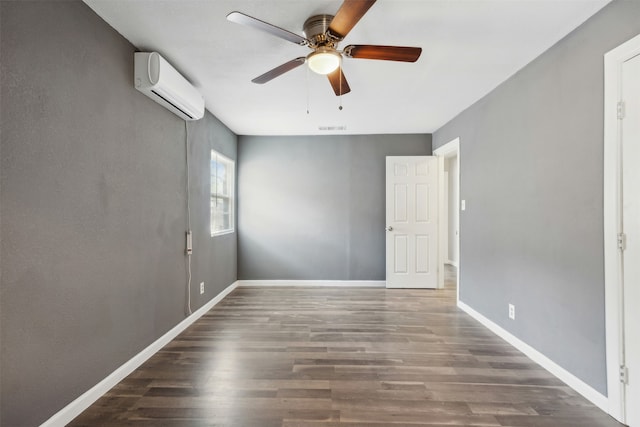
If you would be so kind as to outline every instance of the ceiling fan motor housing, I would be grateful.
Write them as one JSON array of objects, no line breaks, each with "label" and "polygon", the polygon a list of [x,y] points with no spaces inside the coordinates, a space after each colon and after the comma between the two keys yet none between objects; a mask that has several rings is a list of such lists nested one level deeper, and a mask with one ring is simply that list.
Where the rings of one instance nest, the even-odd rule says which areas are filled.
[{"label": "ceiling fan motor housing", "polygon": [[327,31],[330,24],[334,17],[333,15],[323,14],[312,16],[306,20],[303,26],[303,30],[306,37],[313,45],[312,47],[325,46],[335,47],[333,46],[338,40],[329,39]]}]

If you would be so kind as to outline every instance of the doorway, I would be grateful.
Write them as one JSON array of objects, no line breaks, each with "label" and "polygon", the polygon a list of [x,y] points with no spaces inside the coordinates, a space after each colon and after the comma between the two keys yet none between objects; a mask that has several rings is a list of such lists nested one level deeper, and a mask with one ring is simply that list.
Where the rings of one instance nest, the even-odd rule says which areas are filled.
[{"label": "doorway", "polygon": [[604,219],[606,340],[609,413],[620,421],[632,427],[640,427],[640,407],[635,403],[640,401],[640,313],[631,303],[640,300],[640,265],[636,262],[640,257],[640,172],[637,167],[640,162],[640,113],[640,35],[605,54],[605,92],[604,187]]},{"label": "doorway", "polygon": [[[456,300],[459,301],[460,278],[460,177],[460,138],[456,138],[436,149],[433,154],[439,158],[440,170],[439,190],[441,205],[441,217],[447,219],[440,224],[439,241],[439,247],[442,254],[439,267],[446,273],[442,275],[443,281],[445,277],[452,281],[455,279],[456,293]],[[445,283],[441,282],[439,287],[445,287]]]}]

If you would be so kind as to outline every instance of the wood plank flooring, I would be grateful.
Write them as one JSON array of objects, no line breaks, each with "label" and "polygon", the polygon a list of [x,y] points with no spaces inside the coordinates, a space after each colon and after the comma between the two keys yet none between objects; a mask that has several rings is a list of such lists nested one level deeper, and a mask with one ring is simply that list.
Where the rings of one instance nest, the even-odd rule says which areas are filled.
[{"label": "wood plank flooring", "polygon": [[450,279],[446,290],[389,290],[377,288],[239,288],[73,421],[70,426],[257,426],[310,427],[333,426],[488,426],[575,427],[622,426],[557,379],[455,307],[455,287]]}]

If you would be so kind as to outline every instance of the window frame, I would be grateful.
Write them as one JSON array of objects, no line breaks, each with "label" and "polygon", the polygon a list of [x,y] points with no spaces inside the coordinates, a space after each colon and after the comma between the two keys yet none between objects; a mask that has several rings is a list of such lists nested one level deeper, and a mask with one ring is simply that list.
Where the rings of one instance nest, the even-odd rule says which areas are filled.
[{"label": "window frame", "polygon": [[[209,198],[210,204],[210,233],[212,237],[235,233],[235,161],[215,150],[211,148],[211,155],[209,160],[210,170],[209,178],[210,184]],[[229,227],[223,230],[215,231],[214,214],[214,199],[225,199],[229,201]],[[218,192],[211,182],[213,178],[217,178],[212,167],[214,161],[217,163],[225,164],[226,170],[226,178],[228,186],[228,194]]]}]

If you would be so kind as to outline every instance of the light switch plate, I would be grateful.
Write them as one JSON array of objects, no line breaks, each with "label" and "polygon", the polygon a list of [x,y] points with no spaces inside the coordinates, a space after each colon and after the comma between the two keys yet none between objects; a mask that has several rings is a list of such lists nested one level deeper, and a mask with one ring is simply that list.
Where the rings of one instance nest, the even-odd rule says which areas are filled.
[{"label": "light switch plate", "polygon": [[466,207],[466,200],[461,200],[461,211],[465,211]]}]

